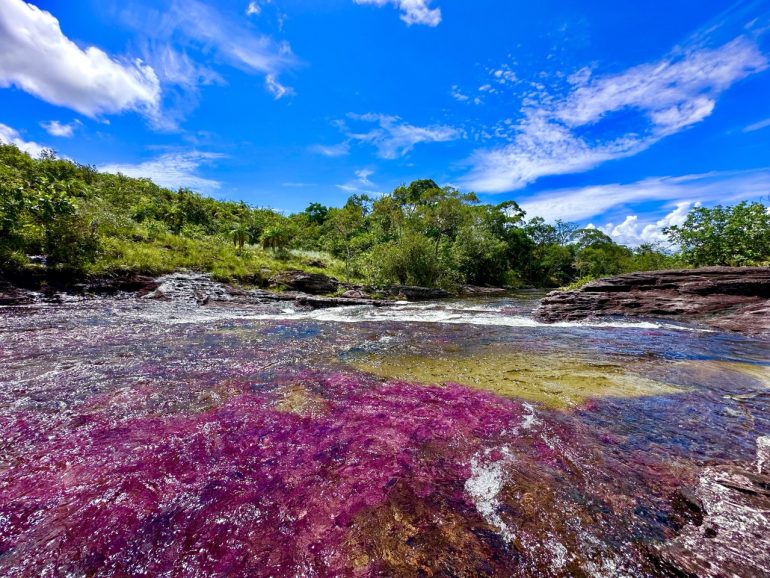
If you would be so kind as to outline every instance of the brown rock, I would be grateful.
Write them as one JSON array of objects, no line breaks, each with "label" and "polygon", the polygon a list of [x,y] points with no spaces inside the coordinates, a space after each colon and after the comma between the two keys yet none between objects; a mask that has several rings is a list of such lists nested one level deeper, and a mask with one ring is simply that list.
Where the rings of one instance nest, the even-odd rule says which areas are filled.
[{"label": "brown rock", "polygon": [[670,574],[678,576],[696,576],[702,578],[730,576],[770,576],[770,476],[764,469],[764,463],[770,453],[770,437],[758,439],[758,457],[755,467],[731,466],[718,466],[705,468],[700,476],[698,486],[690,492],[694,496],[688,500],[693,511],[697,511],[692,521],[683,528],[679,535],[660,548],[658,553],[660,566]]},{"label": "brown rock", "polygon": [[542,300],[534,315],[543,322],[570,321],[607,316],[665,317],[682,320],[701,321],[719,329],[749,333],[770,332],[770,267],[712,267],[700,269],[640,272],[594,281],[577,290],[552,292]]},{"label": "brown rock", "polygon": [[269,282],[271,287],[282,287],[290,290],[302,292],[314,295],[321,295],[335,292],[339,286],[339,282],[335,279],[322,274],[305,272],[296,270],[289,270],[277,274],[270,278]]}]

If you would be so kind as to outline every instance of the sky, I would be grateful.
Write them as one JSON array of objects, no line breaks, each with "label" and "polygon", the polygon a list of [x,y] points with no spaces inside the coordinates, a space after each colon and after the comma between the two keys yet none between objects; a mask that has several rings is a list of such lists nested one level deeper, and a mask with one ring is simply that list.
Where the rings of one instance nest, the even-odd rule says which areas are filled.
[{"label": "sky", "polygon": [[662,227],[682,222],[693,205],[734,204],[741,200],[770,200],[770,1],[656,0],[617,3],[604,0],[513,2],[506,0],[41,0],[0,0],[0,141],[11,142],[35,156],[44,148],[101,170],[148,178],[168,188],[186,187],[207,195],[296,213],[312,202],[338,206],[352,193],[381,194],[420,177],[476,193],[484,203],[516,200],[530,216],[596,226],[626,245],[662,241]]}]

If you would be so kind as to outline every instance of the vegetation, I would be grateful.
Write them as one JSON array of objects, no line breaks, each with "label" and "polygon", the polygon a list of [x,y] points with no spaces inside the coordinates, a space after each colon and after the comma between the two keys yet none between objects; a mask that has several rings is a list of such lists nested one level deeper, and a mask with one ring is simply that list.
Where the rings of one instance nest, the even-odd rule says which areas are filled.
[{"label": "vegetation", "polygon": [[717,206],[713,208],[696,207],[689,212],[685,222],[680,226],[672,226],[666,230],[667,234],[681,249],[681,256],[684,261],[693,266],[715,265],[727,265],[738,266],[770,263],[770,208],[759,202],[742,202],[732,207]]},{"label": "vegetation", "polygon": [[0,145],[0,273],[35,269],[77,276],[98,276],[130,273],[161,274],[184,268],[211,272],[219,279],[259,283],[275,271],[292,268],[321,272],[344,279],[378,285],[407,284],[452,288],[460,284],[557,286],[630,271],[690,265],[760,263],[770,261],[770,217],[761,203],[693,210],[684,224],[667,230],[672,241],[682,248],[679,255],[646,245],[633,249],[618,244],[602,232],[559,221],[552,225],[537,217],[529,219],[515,201],[483,205],[474,194],[438,186],[433,180],[419,180],[378,198],[355,194],[339,209],[312,203],[302,212],[288,216],[240,202],[214,200],[185,189],[174,191],[154,185],[150,180],[103,173],[48,153],[35,160],[11,145]]}]

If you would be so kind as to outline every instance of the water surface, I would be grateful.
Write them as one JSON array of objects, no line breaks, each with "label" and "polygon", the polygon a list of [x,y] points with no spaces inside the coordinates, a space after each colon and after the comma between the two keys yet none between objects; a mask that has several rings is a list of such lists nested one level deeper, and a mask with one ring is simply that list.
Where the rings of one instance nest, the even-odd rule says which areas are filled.
[{"label": "water surface", "polygon": [[[0,576],[658,576],[657,548],[678,533],[684,524],[671,504],[677,490],[695,485],[703,466],[754,460],[758,437],[770,435],[770,340],[709,331],[698,327],[654,320],[545,325],[532,321],[533,295],[504,298],[307,311],[276,305],[240,307],[123,299],[1,309],[0,329]],[[766,547],[760,538],[746,536],[746,548]]]}]

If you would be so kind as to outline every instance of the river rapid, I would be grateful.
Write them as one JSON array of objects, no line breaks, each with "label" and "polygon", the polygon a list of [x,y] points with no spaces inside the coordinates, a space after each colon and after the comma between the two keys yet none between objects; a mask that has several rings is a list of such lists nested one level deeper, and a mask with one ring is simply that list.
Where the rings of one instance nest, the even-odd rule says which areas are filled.
[{"label": "river rapid", "polygon": [[[0,576],[192,576],[685,576],[667,557],[668,546],[705,523],[692,495],[712,469],[737,464],[750,468],[770,432],[770,339],[709,331],[702,327],[654,320],[542,325],[530,317],[538,295],[523,294],[502,298],[305,310],[282,303],[247,305],[147,300],[130,296],[0,309]],[[707,575],[727,575],[736,553],[761,560],[770,549],[770,534],[761,534],[770,514],[761,510],[750,519],[709,529],[716,536]],[[730,537],[731,555],[721,555],[718,532]],[[769,570],[755,565],[756,577]]]}]

